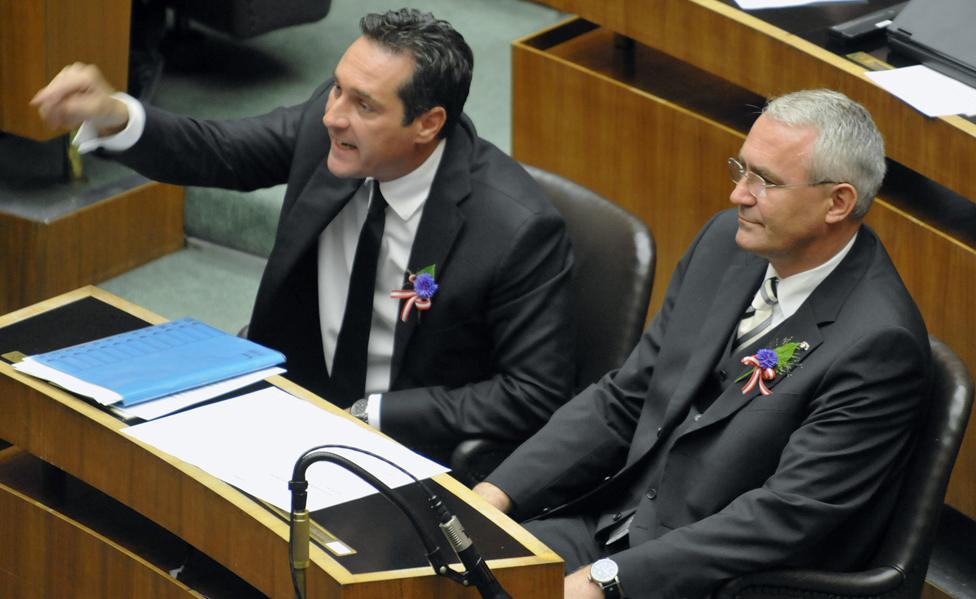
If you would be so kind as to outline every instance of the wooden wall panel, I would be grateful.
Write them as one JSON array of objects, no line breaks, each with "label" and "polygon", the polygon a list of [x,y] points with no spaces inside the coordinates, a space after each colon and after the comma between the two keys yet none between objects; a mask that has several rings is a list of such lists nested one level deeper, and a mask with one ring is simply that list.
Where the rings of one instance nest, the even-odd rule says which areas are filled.
[{"label": "wooden wall panel", "polygon": [[73,212],[62,218],[49,222],[41,222],[0,213],[0,248],[3,258],[0,262],[0,314],[7,312],[87,284],[103,281],[182,247],[184,242],[183,217],[183,188],[155,183],[149,183]]},{"label": "wooden wall panel", "polygon": [[0,0],[0,131],[40,140],[51,139],[60,132],[46,129],[28,103],[33,94],[44,85],[66,65],[76,61],[98,64],[113,87],[124,90],[127,86],[129,37],[132,0]]},{"label": "wooden wall panel", "polygon": [[[976,248],[966,245],[923,223],[901,210],[883,201],[877,201],[866,219],[884,242],[910,292],[922,311],[929,331],[950,346],[968,366],[972,373],[976,373],[976,269]],[[976,411],[974,411],[950,481],[945,502],[971,518],[976,518]]]},{"label": "wooden wall panel", "polygon": [[45,41],[45,2],[26,2],[19,0],[0,0],[0,131],[7,131],[26,136],[33,132],[39,134],[39,122],[27,124],[35,118],[27,103],[34,93],[43,83],[46,72]]},{"label": "wooden wall panel", "polygon": [[[657,311],[676,263],[701,225],[718,210],[731,206],[728,197],[732,187],[726,165],[727,158],[738,153],[742,138],[723,126],[634,88],[533,48],[519,45],[513,49],[513,155],[519,160],[562,175],[614,201],[645,220],[655,237],[657,263],[650,313]],[[612,42],[604,35],[599,35],[604,45]]]},{"label": "wooden wall panel", "polygon": [[154,567],[113,542],[5,485],[0,483],[0,542],[4,548],[0,553],[0,596],[24,599],[47,599],[55,597],[70,597],[80,599],[94,599],[110,597],[124,597],[134,599],[188,599],[199,596],[161,570]]},{"label": "wooden wall panel", "polygon": [[[621,68],[613,67],[613,37],[606,32],[596,31],[577,39],[550,46],[531,38],[516,43],[513,49],[513,155],[518,159],[573,179],[636,213],[648,224],[657,241],[658,259],[651,310],[656,312],[677,260],[709,216],[728,205],[730,187],[724,159],[738,151],[747,130],[730,127],[649,92],[646,84],[637,85],[639,67]],[[976,374],[976,248],[937,229],[883,200],[876,201],[867,221],[879,233],[924,316],[930,331],[950,345]],[[946,502],[971,518],[976,518],[976,423],[972,423],[954,471]],[[691,68],[687,76],[695,79],[701,75]]]},{"label": "wooden wall panel", "polygon": [[976,199],[976,178],[971,176],[971,166],[976,160],[976,125],[959,117],[928,118],[874,84],[863,74],[864,68],[718,0],[542,0],[543,4],[578,15],[708,72],[717,74],[731,82],[760,95],[770,96],[805,88],[826,87],[842,91],[862,103],[871,111],[886,139],[888,156],[970,199]]}]

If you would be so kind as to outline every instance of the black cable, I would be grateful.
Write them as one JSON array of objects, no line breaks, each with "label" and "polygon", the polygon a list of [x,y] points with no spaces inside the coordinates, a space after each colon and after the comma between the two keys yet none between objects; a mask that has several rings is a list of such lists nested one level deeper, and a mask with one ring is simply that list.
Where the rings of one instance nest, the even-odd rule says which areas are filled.
[{"label": "black cable", "polygon": [[[292,495],[289,542],[289,564],[297,599],[303,599],[294,566],[294,521],[296,511],[306,511],[307,488],[308,484],[305,475],[307,468],[317,461],[329,461],[346,469],[370,484],[405,515],[422,541],[427,553],[426,557],[436,574],[449,578],[466,586],[473,583],[484,598],[512,599],[499,584],[475,548],[458,520],[426,484],[408,471],[384,457],[361,448],[338,444],[327,444],[311,448],[304,452],[295,463],[292,479],[289,483]],[[437,514],[441,531],[466,569],[463,574],[453,570],[441,559],[439,546],[421,526],[407,505],[389,486],[369,472],[343,456],[330,452],[325,449],[344,449],[368,455],[389,465],[406,475],[416,483],[426,492],[430,509]]]},{"label": "black cable", "polygon": [[441,548],[420,525],[407,505],[393,491],[388,485],[358,465],[342,456],[321,450],[330,449],[344,449],[368,455],[389,465],[406,475],[420,486],[434,501],[437,497],[426,484],[404,468],[382,456],[361,448],[338,444],[327,444],[308,449],[296,461],[289,487],[293,494],[290,512],[289,549],[289,566],[293,585],[297,599],[305,599],[300,591],[294,560],[294,526],[295,512],[304,510],[307,497],[306,489],[308,484],[305,478],[305,472],[315,461],[330,461],[348,470],[375,488],[407,517],[425,547],[427,559],[437,574],[449,576],[448,572],[453,573],[439,557]]}]

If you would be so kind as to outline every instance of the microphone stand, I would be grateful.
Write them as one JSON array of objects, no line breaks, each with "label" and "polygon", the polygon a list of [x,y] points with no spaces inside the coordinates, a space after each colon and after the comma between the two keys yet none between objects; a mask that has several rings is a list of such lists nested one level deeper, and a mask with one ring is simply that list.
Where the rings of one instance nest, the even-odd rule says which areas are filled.
[{"label": "microphone stand", "polygon": [[[296,461],[289,487],[292,493],[289,543],[292,580],[297,599],[304,599],[306,590],[305,571],[309,564],[309,518],[307,508],[307,488],[306,471],[314,462],[325,461],[338,465],[365,481],[376,489],[406,516],[425,548],[425,556],[436,574],[450,579],[465,586],[474,585],[484,599],[512,599],[494,577],[458,520],[426,484],[398,465],[380,455],[352,446],[334,444],[319,446],[308,450]],[[429,506],[438,517],[438,525],[465,568],[465,572],[458,572],[448,566],[437,543],[421,526],[407,504],[385,483],[352,461],[326,449],[344,449],[368,455],[389,464],[415,481],[427,493]]]}]

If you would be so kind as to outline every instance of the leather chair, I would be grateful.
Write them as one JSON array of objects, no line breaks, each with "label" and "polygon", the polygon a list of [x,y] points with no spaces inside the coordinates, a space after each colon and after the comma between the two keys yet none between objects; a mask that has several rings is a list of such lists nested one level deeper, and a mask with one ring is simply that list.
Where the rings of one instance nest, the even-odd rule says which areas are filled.
[{"label": "leather chair", "polygon": [[197,21],[211,28],[240,39],[247,38],[284,27],[318,21],[327,15],[331,6],[331,0],[164,0],[174,9],[178,25],[185,28],[187,18]]},{"label": "leather chair", "polygon": [[[576,379],[574,389],[578,392],[621,365],[634,347],[643,331],[655,271],[655,248],[652,234],[640,219],[591,191],[558,175],[527,165],[523,165],[541,187],[564,218],[574,251],[573,289],[575,297],[576,353]],[[454,451],[451,461],[452,475],[470,486],[486,477],[516,446],[494,440],[477,438],[463,441]]]},{"label": "leather chair", "polygon": [[867,599],[883,597],[887,599],[918,598],[924,582],[948,482],[963,436],[973,403],[973,382],[965,366],[950,348],[931,336],[934,366],[932,392],[928,414],[920,429],[916,447],[909,462],[903,489],[895,505],[891,522],[872,559],[864,570],[844,573],[812,570],[781,570],[748,575],[728,582],[716,593],[716,599],[770,599],[807,597]]}]

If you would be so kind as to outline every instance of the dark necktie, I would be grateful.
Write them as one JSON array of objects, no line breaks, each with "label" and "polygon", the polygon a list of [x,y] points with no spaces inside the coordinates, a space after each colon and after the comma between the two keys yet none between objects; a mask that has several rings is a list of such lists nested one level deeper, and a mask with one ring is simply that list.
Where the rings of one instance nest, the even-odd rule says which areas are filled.
[{"label": "dark necktie", "polygon": [[763,283],[741,320],[738,328],[736,342],[736,350],[758,338],[771,324],[773,316],[773,307],[778,303],[777,292],[778,277],[769,277]]},{"label": "dark necktie", "polygon": [[366,219],[361,230],[351,273],[344,315],[337,341],[331,376],[333,396],[326,399],[341,407],[346,407],[364,396],[367,366],[367,352],[373,312],[373,301],[379,251],[385,223],[385,211],[387,204],[380,191],[379,182],[375,181]]}]

